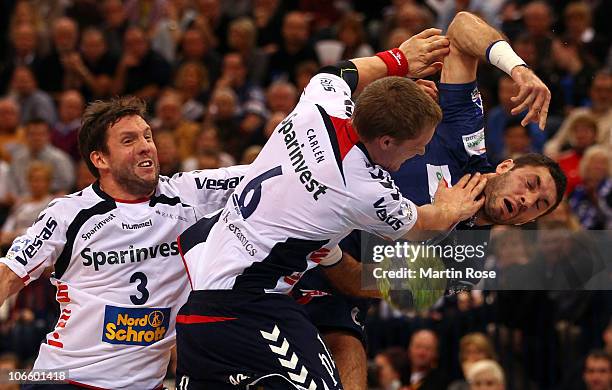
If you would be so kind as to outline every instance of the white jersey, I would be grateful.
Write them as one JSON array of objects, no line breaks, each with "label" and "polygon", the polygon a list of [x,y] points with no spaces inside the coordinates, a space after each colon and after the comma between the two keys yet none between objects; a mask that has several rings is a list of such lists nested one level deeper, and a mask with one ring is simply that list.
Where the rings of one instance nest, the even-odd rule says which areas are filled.
[{"label": "white jersey", "polygon": [[176,240],[178,235],[202,216],[221,208],[246,171],[246,165],[215,170],[207,170],[178,174],[171,178],[161,177],[154,196],[138,202],[121,202],[104,193],[96,183],[80,192],[52,201],[25,234],[15,240],[6,257],[0,260],[27,283],[39,277],[48,266],[55,266],[52,282],[57,288],[57,300],[60,304],[60,316],[54,330],[47,335],[33,368],[40,369],[67,369],[72,382],[107,389],[151,389],[160,386],[165,375],[171,348],[175,341],[175,320],[177,311],[186,300],[190,289]]},{"label": "white jersey", "polygon": [[386,171],[372,162],[349,122],[353,107],[350,87],[342,78],[323,72],[312,78],[293,112],[279,124],[222,212],[209,220],[202,220],[180,236],[179,240],[194,290],[219,289],[247,290],[258,292],[287,293],[304,272],[318,264],[331,265],[342,256],[336,244],[354,229],[365,230],[389,239],[399,239],[411,229],[417,218],[416,206],[402,196]]}]

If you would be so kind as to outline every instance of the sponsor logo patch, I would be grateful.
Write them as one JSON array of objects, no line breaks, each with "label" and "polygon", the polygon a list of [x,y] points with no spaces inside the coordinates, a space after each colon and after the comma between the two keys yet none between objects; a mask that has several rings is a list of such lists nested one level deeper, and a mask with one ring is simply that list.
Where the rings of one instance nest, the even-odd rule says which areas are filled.
[{"label": "sponsor logo patch", "polygon": [[473,133],[462,136],[464,147],[468,155],[472,156],[476,155],[480,155],[486,152],[485,139],[485,133],[483,128]]},{"label": "sponsor logo patch", "polygon": [[102,341],[113,344],[132,345],[148,346],[164,338],[167,332],[169,326],[170,312],[170,308],[125,308],[106,305],[105,310],[104,325],[102,337]]}]

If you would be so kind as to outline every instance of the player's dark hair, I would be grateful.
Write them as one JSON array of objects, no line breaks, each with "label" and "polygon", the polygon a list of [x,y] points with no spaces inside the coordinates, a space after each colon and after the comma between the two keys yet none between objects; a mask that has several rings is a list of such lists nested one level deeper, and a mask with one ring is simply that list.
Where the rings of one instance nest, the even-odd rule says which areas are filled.
[{"label": "player's dark hair", "polygon": [[415,83],[409,79],[394,76],[382,78],[373,82],[366,87],[357,99],[352,120],[354,127],[362,140],[369,141],[381,136],[388,135],[400,141],[418,138],[424,130],[434,127],[442,120],[442,111],[436,102],[430,97]]},{"label": "player's dark hair", "polygon": [[108,154],[107,135],[108,129],[124,117],[137,115],[138,116],[144,117],[146,110],[146,104],[142,99],[135,97],[130,96],[114,98],[108,101],[96,101],[88,105],[83,115],[81,126],[78,136],[79,146],[79,151],[89,170],[96,178],[100,177],[98,170],[92,162],[90,158],[91,151],[99,151]]},{"label": "player's dark hair", "polygon": [[567,179],[557,162],[546,156],[538,153],[528,153],[513,160],[514,164],[513,169],[515,169],[526,166],[539,167],[546,167],[548,170],[555,184],[556,190],[556,200],[554,205],[546,213],[542,214],[545,215],[553,211],[561,202],[565,193],[567,184]]}]

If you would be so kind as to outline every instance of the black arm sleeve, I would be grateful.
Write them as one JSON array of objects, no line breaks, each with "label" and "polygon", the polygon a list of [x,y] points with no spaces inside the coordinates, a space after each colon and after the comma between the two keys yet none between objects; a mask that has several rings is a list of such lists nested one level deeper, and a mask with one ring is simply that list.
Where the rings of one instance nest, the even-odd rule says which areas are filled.
[{"label": "black arm sleeve", "polygon": [[351,93],[354,93],[357,87],[359,79],[357,68],[351,61],[345,60],[341,61],[334,65],[325,66],[318,71],[318,73],[327,73],[335,75],[343,79],[349,86],[351,90]]}]

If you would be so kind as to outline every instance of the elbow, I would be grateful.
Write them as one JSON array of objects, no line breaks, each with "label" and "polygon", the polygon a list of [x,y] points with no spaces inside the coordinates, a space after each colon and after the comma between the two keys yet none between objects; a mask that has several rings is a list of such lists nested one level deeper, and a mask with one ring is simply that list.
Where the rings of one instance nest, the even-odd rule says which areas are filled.
[{"label": "elbow", "polygon": [[473,14],[469,12],[465,11],[461,11],[455,15],[449,26],[446,36],[451,40],[459,38],[465,34],[468,27],[479,20],[479,18]]}]

